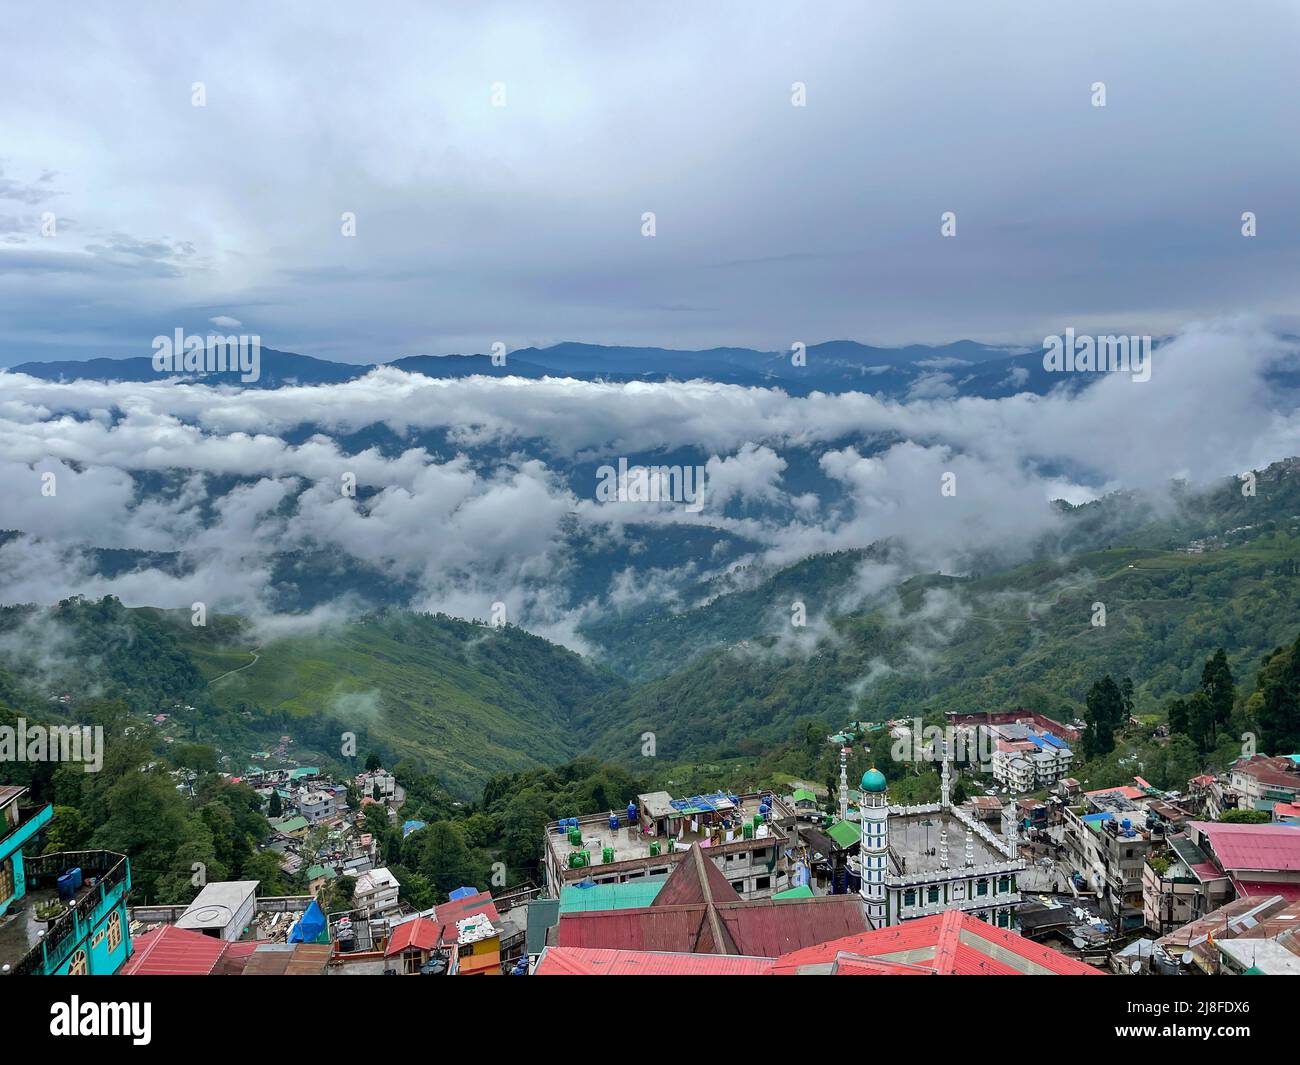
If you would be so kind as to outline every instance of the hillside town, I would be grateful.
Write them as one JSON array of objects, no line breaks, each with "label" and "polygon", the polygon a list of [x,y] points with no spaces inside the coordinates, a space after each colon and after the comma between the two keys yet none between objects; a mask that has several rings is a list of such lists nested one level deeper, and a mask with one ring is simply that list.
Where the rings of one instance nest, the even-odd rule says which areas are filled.
[{"label": "hillside town", "polygon": [[[1300,753],[1243,756],[1221,773],[1196,775],[1179,791],[1156,789],[1139,774],[1123,785],[1092,789],[1069,773],[1082,726],[1016,710],[950,715],[943,737],[926,739],[916,722],[854,723],[826,738],[838,748],[839,780],[834,789],[794,780],[788,789],[692,794],[646,791],[615,810],[576,810],[545,825],[536,876],[514,883],[466,883],[432,906],[412,907],[388,863],[376,829],[399,830],[403,841],[430,827],[403,814],[407,793],[394,773],[378,765],[345,779],[310,765],[257,766],[227,779],[253,788],[273,829],[265,848],[303,893],[270,895],[257,880],[202,882],[189,902],[133,899],[130,861],[112,851],[49,851],[41,846],[56,820],[52,803],[29,803],[26,787],[0,786],[0,973],[45,975],[644,975],[977,974],[1248,975],[1300,974]],[[901,767],[886,752],[902,743],[939,766],[939,800],[896,804],[889,795]],[[878,763],[851,778],[847,766],[855,755]]]}]

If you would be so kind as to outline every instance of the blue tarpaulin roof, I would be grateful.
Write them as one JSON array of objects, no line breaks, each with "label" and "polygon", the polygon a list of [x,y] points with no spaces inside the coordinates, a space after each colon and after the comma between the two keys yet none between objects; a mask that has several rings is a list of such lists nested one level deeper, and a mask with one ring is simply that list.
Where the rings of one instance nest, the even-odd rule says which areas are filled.
[{"label": "blue tarpaulin roof", "polygon": [[290,931],[288,942],[293,943],[311,943],[322,942],[326,932],[326,919],[317,902],[313,900]]}]

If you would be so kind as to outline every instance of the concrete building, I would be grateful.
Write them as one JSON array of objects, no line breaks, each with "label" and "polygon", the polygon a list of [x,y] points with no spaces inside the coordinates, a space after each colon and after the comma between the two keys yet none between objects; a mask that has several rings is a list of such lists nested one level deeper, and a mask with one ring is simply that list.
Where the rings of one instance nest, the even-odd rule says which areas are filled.
[{"label": "concrete building", "polygon": [[367,917],[389,914],[398,908],[399,882],[385,866],[361,873],[356,879],[353,896],[355,909]]},{"label": "concrete building", "polygon": [[326,791],[313,789],[300,792],[297,802],[297,807],[300,814],[311,826],[333,818],[338,814],[338,804],[334,795]]},{"label": "concrete building", "polygon": [[955,909],[967,912],[998,927],[1012,928],[1015,911],[1022,902],[1015,878],[1028,864],[1018,854],[1018,833],[1013,815],[1006,817],[1004,836],[997,836],[965,810],[950,804],[950,762],[942,761],[940,803],[895,808],[887,805],[885,777],[873,768],[864,774],[861,842],[858,862],[862,898],[872,927],[881,928]]},{"label": "concrete building", "polygon": [[175,927],[198,932],[207,936],[231,942],[241,939],[245,930],[251,927],[256,909],[256,892],[260,881],[229,881],[211,883],[205,886],[175,923]]},{"label": "concrete building", "polygon": [[739,796],[721,792],[678,800],[662,791],[643,794],[623,813],[595,814],[561,819],[546,826],[544,848],[547,894],[558,898],[564,886],[589,878],[601,885],[667,875],[698,843],[742,899],[762,899],[789,886],[785,850],[796,845],[796,813],[783,799],[768,792]]},{"label": "concrete building", "polygon": [[1169,837],[1167,851],[1149,854],[1144,864],[1142,887],[1144,919],[1145,926],[1160,935],[1166,934],[1217,909],[1232,899],[1233,890],[1229,879],[1197,844],[1185,836]]}]

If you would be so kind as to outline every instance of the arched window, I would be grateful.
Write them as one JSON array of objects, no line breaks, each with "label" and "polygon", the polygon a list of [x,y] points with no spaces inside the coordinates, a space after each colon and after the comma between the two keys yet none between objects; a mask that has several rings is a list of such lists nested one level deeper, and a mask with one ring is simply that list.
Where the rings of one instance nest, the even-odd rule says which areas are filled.
[{"label": "arched window", "polygon": [[73,956],[68,971],[68,975],[87,975],[87,956],[84,950],[77,950]]}]

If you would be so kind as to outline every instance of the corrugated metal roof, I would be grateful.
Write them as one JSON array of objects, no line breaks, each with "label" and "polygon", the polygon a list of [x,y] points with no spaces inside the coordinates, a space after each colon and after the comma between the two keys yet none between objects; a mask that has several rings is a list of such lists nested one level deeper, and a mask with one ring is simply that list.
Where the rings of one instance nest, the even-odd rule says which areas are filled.
[{"label": "corrugated metal roof", "polygon": [[665,884],[667,876],[641,878],[619,884],[593,884],[589,886],[569,885],[562,887],[559,911],[562,913],[647,907],[653,904]]},{"label": "corrugated metal roof", "polygon": [[773,968],[774,975],[793,975],[810,967],[829,964],[845,953],[856,957],[855,965],[866,973],[878,971],[873,967],[861,965],[861,961],[925,968],[939,975],[1103,975],[1097,970],[1004,929],[1000,929],[960,911],[951,910],[944,913],[794,951],[778,958]]},{"label": "corrugated metal roof", "polygon": [[1190,826],[1207,837],[1218,861],[1226,871],[1255,870],[1300,871],[1300,834],[1294,826],[1275,824],[1238,824],[1195,821]]},{"label": "corrugated metal roof", "polygon": [[228,946],[226,941],[172,925],[165,925],[133,939],[133,954],[120,970],[121,975],[210,975],[216,970]]},{"label": "corrugated metal roof", "polygon": [[562,947],[548,947],[542,956],[535,975],[766,975],[773,964],[769,958],[689,954],[615,949],[597,949]]}]

